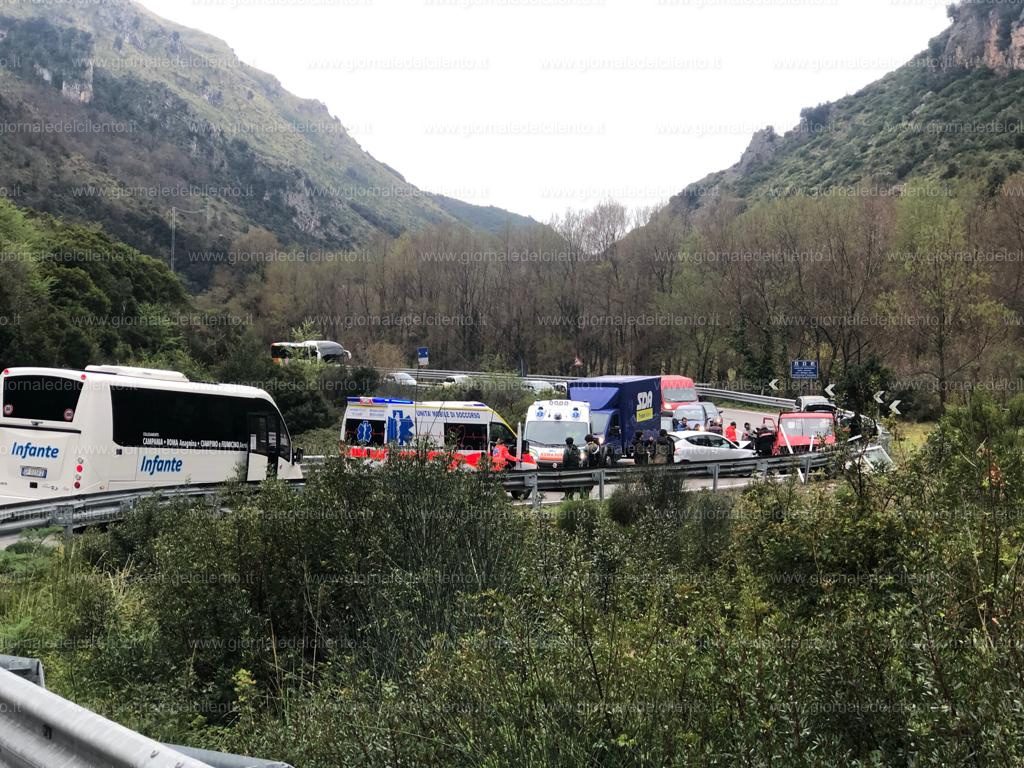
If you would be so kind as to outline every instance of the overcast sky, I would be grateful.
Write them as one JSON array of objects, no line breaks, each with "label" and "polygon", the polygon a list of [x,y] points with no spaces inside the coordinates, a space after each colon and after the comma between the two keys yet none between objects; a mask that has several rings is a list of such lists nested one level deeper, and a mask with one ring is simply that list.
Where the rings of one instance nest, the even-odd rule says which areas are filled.
[{"label": "overcast sky", "polygon": [[735,163],[755,129],[772,124],[781,132],[795,126],[801,108],[850,94],[906,61],[946,27],[945,0],[141,0],[152,12],[225,39],[243,61],[276,75],[291,92],[325,102],[363,147],[418,186],[480,204],[493,204],[546,221],[553,213],[614,198],[632,207],[660,203],[706,174]]}]

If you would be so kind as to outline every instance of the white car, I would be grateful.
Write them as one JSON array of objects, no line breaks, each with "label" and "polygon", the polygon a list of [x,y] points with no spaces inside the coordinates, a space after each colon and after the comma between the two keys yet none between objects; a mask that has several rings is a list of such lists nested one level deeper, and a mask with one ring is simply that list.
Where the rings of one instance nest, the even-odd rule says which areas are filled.
[{"label": "white car", "polygon": [[455,374],[445,378],[442,384],[443,387],[449,388],[459,386],[466,386],[470,384],[472,380],[471,376],[463,374]]},{"label": "white car", "polygon": [[392,383],[407,386],[416,386],[417,383],[414,377],[407,373],[403,372],[392,372],[385,375],[383,379],[384,383]]},{"label": "white car", "polygon": [[737,444],[718,434],[700,431],[683,431],[669,434],[675,445],[674,460],[676,464],[685,463],[731,461],[756,458],[756,451],[744,448],[740,448]]},{"label": "white car", "polygon": [[554,391],[555,387],[552,383],[546,381],[533,379],[523,379],[522,384],[524,389],[533,393],[538,394]]}]

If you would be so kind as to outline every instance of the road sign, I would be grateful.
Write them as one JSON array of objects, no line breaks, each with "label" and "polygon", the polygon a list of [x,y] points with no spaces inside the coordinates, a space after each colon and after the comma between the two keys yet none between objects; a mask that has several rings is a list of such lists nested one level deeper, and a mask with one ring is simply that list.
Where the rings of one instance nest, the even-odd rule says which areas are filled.
[{"label": "road sign", "polygon": [[817,361],[811,360],[794,360],[791,364],[791,379],[798,380],[813,380],[819,378],[819,369]]},{"label": "road sign", "polygon": [[429,349],[426,347],[419,347],[417,353],[418,359],[418,363],[420,367],[427,367],[429,364]]}]

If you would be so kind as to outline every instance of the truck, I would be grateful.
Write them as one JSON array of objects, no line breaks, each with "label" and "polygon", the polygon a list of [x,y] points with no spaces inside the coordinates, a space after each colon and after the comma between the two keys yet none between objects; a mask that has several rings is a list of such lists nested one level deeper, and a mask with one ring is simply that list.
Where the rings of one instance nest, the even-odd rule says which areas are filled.
[{"label": "truck", "polygon": [[591,432],[597,439],[602,448],[606,463],[613,466],[621,459],[631,457],[635,433],[640,431],[645,439],[658,437],[661,426],[662,400],[661,380],[660,376],[602,376],[594,378],[577,380],[569,383],[568,390],[569,400],[588,403],[590,407],[590,422]]},{"label": "truck", "polygon": [[698,403],[700,399],[692,378],[679,375],[663,375],[661,379],[663,407],[664,411],[674,411],[680,408]]},{"label": "truck", "polygon": [[755,449],[760,456],[781,456],[820,451],[836,445],[837,425],[835,414],[828,412],[801,411],[780,413],[777,420],[771,417],[766,417],[761,428],[757,430],[754,439]]},{"label": "truck", "polygon": [[558,469],[562,462],[567,438],[572,437],[578,451],[584,447],[586,435],[590,434],[590,423],[591,413],[589,403],[581,401],[561,400],[535,401],[528,409],[524,429],[524,439],[525,451],[532,455],[541,468]]}]

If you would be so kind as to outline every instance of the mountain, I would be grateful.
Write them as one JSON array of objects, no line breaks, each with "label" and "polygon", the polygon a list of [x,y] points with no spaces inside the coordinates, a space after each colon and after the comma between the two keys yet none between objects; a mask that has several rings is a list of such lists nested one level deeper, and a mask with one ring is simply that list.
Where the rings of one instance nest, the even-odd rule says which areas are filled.
[{"label": "mountain", "polygon": [[1022,167],[1024,144],[1024,6],[1003,0],[973,0],[950,8],[951,27],[930,42],[928,49],[900,68],[849,97],[803,110],[797,127],[781,135],[770,126],[756,133],[737,165],[693,183],[670,201],[669,210],[677,214],[698,208],[711,199],[726,197],[749,199],[786,196],[854,193],[855,188],[870,188],[881,194],[898,194],[902,184],[912,179],[926,179],[938,183],[975,182],[992,191]]},{"label": "mountain", "polygon": [[362,149],[322,103],[298,98],[285,90],[274,77],[242,63],[223,41],[161,19],[130,0],[64,0],[58,3],[9,0],[0,4],[0,189],[18,205],[99,223],[118,238],[146,252],[168,257],[174,220],[177,263],[193,283],[203,284],[210,270],[237,237],[256,227],[268,230],[284,245],[312,249],[349,249],[380,234],[390,235],[446,221],[492,231],[533,221],[499,209],[472,205],[423,192]]}]

